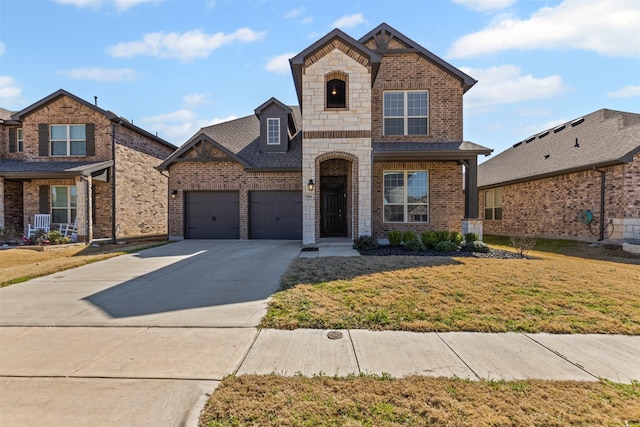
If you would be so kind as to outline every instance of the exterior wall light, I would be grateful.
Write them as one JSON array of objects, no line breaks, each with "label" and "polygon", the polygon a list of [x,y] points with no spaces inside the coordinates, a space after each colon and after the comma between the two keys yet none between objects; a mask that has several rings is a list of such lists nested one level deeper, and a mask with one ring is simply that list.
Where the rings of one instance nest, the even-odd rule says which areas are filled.
[{"label": "exterior wall light", "polygon": [[171,198],[174,199],[175,199],[178,193],[178,190],[174,189],[171,192]]},{"label": "exterior wall light", "polygon": [[308,183],[308,191],[313,193],[315,186],[313,179],[310,179]]}]

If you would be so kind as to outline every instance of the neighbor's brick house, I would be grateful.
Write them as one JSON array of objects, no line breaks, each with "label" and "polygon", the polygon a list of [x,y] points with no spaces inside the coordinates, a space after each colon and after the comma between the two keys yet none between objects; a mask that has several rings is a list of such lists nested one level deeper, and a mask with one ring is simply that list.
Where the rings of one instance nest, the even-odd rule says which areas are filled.
[{"label": "neighbor's brick house", "polygon": [[[253,115],[202,129],[160,165],[159,170],[169,172],[169,238],[277,238],[302,239],[304,244],[313,244],[323,237],[338,236],[353,238],[364,235],[384,237],[389,230],[453,230],[482,232],[478,214],[476,185],[477,155],[488,155],[492,150],[463,140],[463,94],[477,82],[386,24],[382,24],[357,41],[336,28],[290,60],[294,83],[300,106],[288,106],[273,98],[257,108]],[[467,191],[463,193],[463,178]]]},{"label": "neighbor's brick house", "polygon": [[21,111],[10,114],[4,109],[0,125],[0,227],[11,228],[25,234],[28,223],[32,223],[35,213],[52,213],[52,230],[59,223],[72,223],[78,217],[78,237],[80,241],[108,238],[109,239],[167,234],[167,178],[159,174],[153,167],[175,150],[175,146],[149,133],[116,115],[63,90],[59,90]]},{"label": "neighbor's brick house", "polygon": [[640,244],[640,114],[602,109],[551,129],[545,130],[522,141],[479,166],[478,177],[479,199],[485,233],[500,235],[529,235],[538,237],[572,239],[591,241],[602,240],[618,244],[627,243]]}]

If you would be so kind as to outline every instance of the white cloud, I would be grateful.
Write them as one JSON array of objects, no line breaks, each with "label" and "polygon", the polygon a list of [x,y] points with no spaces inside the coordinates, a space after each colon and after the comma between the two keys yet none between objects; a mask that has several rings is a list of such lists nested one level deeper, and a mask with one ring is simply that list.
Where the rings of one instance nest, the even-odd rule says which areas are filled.
[{"label": "white cloud", "polygon": [[[208,126],[236,119],[238,117],[231,115],[225,118],[219,118],[207,119],[199,118],[195,112],[186,108],[169,113],[142,118],[140,121],[143,127],[151,133],[157,132],[158,136],[179,146],[185,142],[194,135],[202,128]],[[201,95],[188,95],[183,98],[186,102],[193,97],[200,99]]]},{"label": "white cloud", "polygon": [[484,69],[474,69],[461,67],[462,71],[474,77],[479,82],[464,96],[464,106],[469,112],[488,111],[498,105],[522,102],[537,99],[549,99],[563,93],[566,89],[560,76],[552,75],[547,77],[537,78],[529,74],[523,75],[519,66],[503,65]]},{"label": "white cloud", "polygon": [[302,24],[309,24],[313,22],[313,18],[310,16],[308,16],[304,18],[299,22]]},{"label": "white cloud", "polygon": [[183,97],[183,99],[184,103],[189,107],[194,107],[209,104],[210,102],[208,98],[208,95],[204,94],[190,94]]},{"label": "white cloud", "polygon": [[515,3],[515,0],[453,0],[453,2],[464,6],[472,10],[484,12],[489,11],[493,11],[503,9],[508,7]]},{"label": "white cloud", "polygon": [[96,67],[89,67],[85,68],[80,68],[60,71],[59,74],[67,75],[70,78],[76,80],[90,80],[102,82],[113,82],[132,81],[136,79],[136,75],[133,69],[128,68],[124,69],[111,69]]},{"label": "white cloud", "polygon": [[285,13],[284,16],[285,19],[291,19],[296,18],[303,14],[306,8],[302,7],[298,7],[300,8],[293,9]]},{"label": "white cloud", "polygon": [[290,66],[289,59],[295,56],[297,53],[288,52],[283,54],[270,58],[265,66],[266,70],[280,74],[286,74],[291,72]]},{"label": "white cloud", "polygon": [[22,90],[17,84],[14,78],[9,76],[0,76],[0,105],[6,108],[22,107]]},{"label": "white cloud", "polygon": [[237,119],[237,116],[233,115],[231,115],[224,118],[215,118],[210,121],[207,125],[207,126],[222,123],[233,120]]},{"label": "white cloud", "polygon": [[0,55],[3,55],[4,54],[6,49],[4,44],[1,41],[0,44]]},{"label": "white cloud", "polygon": [[616,91],[611,92],[607,93],[607,97],[612,98],[623,98],[640,96],[640,85],[628,85]]},{"label": "white cloud", "polygon": [[142,40],[131,42],[122,42],[108,48],[108,52],[115,57],[131,57],[139,55],[155,56],[162,58],[178,59],[185,62],[198,58],[205,58],[214,50],[231,43],[238,42],[247,43],[263,39],[267,32],[257,32],[247,28],[241,28],[227,35],[221,32],[210,34],[205,33],[201,30],[194,30],[183,33],[172,32],[167,34],[160,32],[145,34]]},{"label": "white cloud", "polygon": [[554,128],[562,124],[567,123],[568,120],[560,118],[562,119],[556,119],[539,124],[535,125],[528,125],[521,127],[517,128],[518,134],[523,135],[531,136],[539,134],[545,130]]},{"label": "white cloud", "polygon": [[638,29],[640,25],[640,9],[637,0],[566,0],[557,6],[541,8],[528,19],[500,18],[481,31],[464,36],[456,41],[448,53],[449,57],[458,58],[497,53],[510,50],[554,49],[558,50],[575,49],[594,51],[602,55],[628,57],[640,57],[640,43],[638,43]]},{"label": "white cloud", "polygon": [[57,3],[67,5],[73,5],[79,8],[89,7],[95,10],[102,8],[106,4],[113,3],[117,10],[121,12],[126,10],[139,4],[150,2],[157,2],[161,0],[55,0]]},{"label": "white cloud", "polygon": [[331,26],[333,28],[339,28],[341,29],[352,28],[362,23],[367,23],[362,13],[357,13],[359,14],[347,15],[342,17],[332,23]]}]

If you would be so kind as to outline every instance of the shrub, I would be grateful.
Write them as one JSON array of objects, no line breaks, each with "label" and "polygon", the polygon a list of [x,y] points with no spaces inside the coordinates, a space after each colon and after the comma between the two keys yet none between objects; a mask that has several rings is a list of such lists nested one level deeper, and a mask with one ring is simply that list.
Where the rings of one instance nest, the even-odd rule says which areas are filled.
[{"label": "shrub", "polygon": [[401,231],[396,230],[392,230],[387,233],[387,239],[389,240],[389,244],[392,246],[399,246],[402,242],[404,233]]},{"label": "shrub", "polygon": [[473,232],[464,234],[464,241],[467,243],[471,243],[477,241],[478,241],[478,235],[475,233],[471,233]]},{"label": "shrub", "polygon": [[66,236],[63,236],[60,232],[56,230],[52,230],[47,233],[46,238],[50,243],[52,245],[56,245],[69,243],[71,241],[70,237]]},{"label": "shrub", "polygon": [[459,232],[453,231],[451,231],[449,237],[449,241],[450,241],[459,245],[462,243],[462,236]]},{"label": "shrub", "polygon": [[426,248],[434,248],[437,243],[435,236],[435,232],[430,231],[426,231],[421,233],[421,240],[423,244],[424,244]]},{"label": "shrub", "polygon": [[460,242],[452,240],[453,234],[460,234],[456,232],[442,231],[426,231],[421,234],[421,239],[426,248],[437,248],[437,246],[440,242],[453,241],[457,246]]},{"label": "shrub", "polygon": [[354,245],[355,249],[360,251],[363,250],[377,249],[379,246],[377,239],[371,236],[366,235],[358,237],[354,241]]},{"label": "shrub", "polygon": [[510,236],[510,242],[511,246],[515,248],[518,253],[520,257],[524,257],[525,253],[526,253],[535,246],[536,242],[534,238],[527,236]]},{"label": "shrub", "polygon": [[442,241],[438,242],[436,246],[436,250],[443,252],[453,252],[458,250],[458,245],[453,242],[446,240],[447,241]]},{"label": "shrub", "polygon": [[483,253],[488,253],[490,250],[489,246],[485,244],[485,243],[481,241],[476,240],[471,242],[466,243],[465,248],[467,251]]},{"label": "shrub", "polygon": [[18,233],[15,230],[11,229],[1,229],[0,227],[0,243],[12,243],[16,241],[18,237]]},{"label": "shrub", "polygon": [[412,251],[422,251],[426,249],[425,246],[422,241],[416,238],[413,239],[405,242],[404,245],[405,248]]},{"label": "shrub", "polygon": [[417,238],[416,235],[414,231],[409,230],[403,232],[403,242],[407,243],[407,242],[418,239]]}]

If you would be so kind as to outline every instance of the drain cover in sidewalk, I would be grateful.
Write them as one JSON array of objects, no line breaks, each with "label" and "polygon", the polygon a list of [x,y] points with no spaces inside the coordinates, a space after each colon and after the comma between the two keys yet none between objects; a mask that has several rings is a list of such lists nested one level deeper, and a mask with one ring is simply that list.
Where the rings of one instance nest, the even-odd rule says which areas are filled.
[{"label": "drain cover in sidewalk", "polygon": [[341,332],[337,331],[331,331],[327,333],[327,337],[332,340],[342,339],[343,335]]}]

